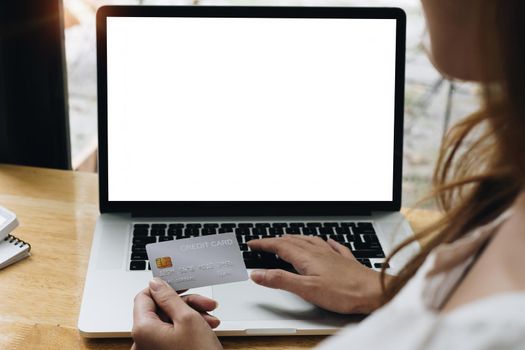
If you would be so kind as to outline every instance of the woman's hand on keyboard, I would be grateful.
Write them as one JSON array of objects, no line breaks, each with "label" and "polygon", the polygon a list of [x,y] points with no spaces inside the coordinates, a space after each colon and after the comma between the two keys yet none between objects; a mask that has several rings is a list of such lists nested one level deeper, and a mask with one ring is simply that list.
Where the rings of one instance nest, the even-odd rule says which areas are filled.
[{"label": "woman's hand on keyboard", "polygon": [[214,300],[198,295],[179,296],[170,286],[160,279],[156,278],[150,282],[150,287],[140,292],[135,298],[134,305],[132,335],[134,342],[131,350],[159,349],[157,350],[168,349],[174,350],[181,349],[223,349],[212,329],[219,325],[219,320],[206,312],[214,310],[217,305]]},{"label": "woman's hand on keyboard", "polygon": [[252,272],[251,279],[256,283],[267,287],[281,289],[291,292],[320,307],[337,313],[357,313],[368,314],[381,305],[380,273],[364,266],[356,260],[349,249],[331,239],[325,241],[318,237],[313,237],[297,235],[286,235],[282,237],[254,240],[247,243],[252,250],[261,250],[277,254],[280,258],[292,264],[299,274],[293,273],[278,269],[256,270]]}]

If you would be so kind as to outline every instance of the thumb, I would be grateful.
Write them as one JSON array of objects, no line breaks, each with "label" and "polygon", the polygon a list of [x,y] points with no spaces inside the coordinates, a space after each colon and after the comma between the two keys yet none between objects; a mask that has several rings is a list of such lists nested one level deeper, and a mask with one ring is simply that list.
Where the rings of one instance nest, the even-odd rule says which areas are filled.
[{"label": "thumb", "polygon": [[267,270],[256,270],[251,272],[251,279],[258,284],[266,287],[285,290],[295,294],[307,300],[313,285],[312,277],[300,275],[279,269],[269,269]]},{"label": "thumb", "polygon": [[175,291],[172,287],[167,284],[166,282],[159,278],[154,278],[149,282],[149,286],[150,292],[157,306],[173,321],[183,312],[190,308],[181,298]]}]

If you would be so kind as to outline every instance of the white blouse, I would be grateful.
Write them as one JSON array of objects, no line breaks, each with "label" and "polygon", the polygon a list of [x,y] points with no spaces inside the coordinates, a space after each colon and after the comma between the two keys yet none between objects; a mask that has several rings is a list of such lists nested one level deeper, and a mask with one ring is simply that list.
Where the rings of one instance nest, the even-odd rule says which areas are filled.
[{"label": "white blouse", "polygon": [[421,349],[444,350],[463,349],[525,349],[525,293],[502,293],[466,304],[446,313],[439,313],[440,308],[473,261],[475,255],[496,230],[511,214],[510,209],[490,223],[475,230],[466,236],[452,243],[439,246],[431,253],[416,274],[394,298],[393,300],[356,325],[350,325],[332,337],[320,344],[319,350],[357,349],[361,350],[376,349],[402,350]]}]

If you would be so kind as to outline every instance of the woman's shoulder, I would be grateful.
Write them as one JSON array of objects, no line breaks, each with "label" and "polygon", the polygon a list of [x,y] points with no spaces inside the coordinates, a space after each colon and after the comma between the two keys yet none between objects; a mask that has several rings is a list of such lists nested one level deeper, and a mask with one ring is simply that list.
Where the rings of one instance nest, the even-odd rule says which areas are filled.
[{"label": "woman's shoulder", "polygon": [[523,268],[523,255],[525,251],[525,201],[517,201],[512,208],[512,214],[499,228],[476,261],[465,276],[443,308],[446,313],[475,301],[485,299],[493,300],[500,294],[514,293],[519,295],[525,292],[525,272]]},{"label": "woman's shoulder", "polygon": [[521,310],[525,310],[525,293],[503,293],[471,303],[449,313],[443,314],[406,309],[392,308],[388,304],[357,325],[350,326],[325,342],[319,348],[325,350],[337,350],[352,347],[400,349],[407,350],[424,348],[429,350],[450,348],[473,349],[522,349],[525,342],[525,319]]},{"label": "woman's shoulder", "polygon": [[[464,349],[523,349],[525,342],[525,319],[522,314],[525,309],[525,291],[523,292],[507,292],[495,294],[460,307],[442,316],[444,321],[440,322],[439,333],[434,338],[431,343],[438,343],[441,348],[458,348],[458,345],[467,344],[469,346],[460,346]],[[440,348],[436,346],[431,348]]]}]

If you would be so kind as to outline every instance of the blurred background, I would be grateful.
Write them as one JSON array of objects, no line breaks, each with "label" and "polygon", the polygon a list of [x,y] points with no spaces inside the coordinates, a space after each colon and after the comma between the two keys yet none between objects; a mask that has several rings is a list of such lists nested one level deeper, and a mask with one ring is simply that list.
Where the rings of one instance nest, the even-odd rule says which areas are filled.
[{"label": "blurred background", "polygon": [[[477,90],[476,85],[446,80],[433,67],[426,54],[427,38],[423,16],[419,0],[364,1],[352,0],[232,0],[225,1],[213,0],[190,0],[186,1],[154,0],[131,1],[121,0],[64,0],[65,49],[68,81],[72,168],[83,171],[96,171],[97,130],[95,24],[95,14],[98,7],[108,4],[117,5],[236,5],[255,6],[259,5],[288,6],[393,6],[403,8],[408,15],[407,48],[404,159],[403,178],[403,206],[407,207],[414,206],[420,198],[426,194],[430,188],[433,168],[444,133],[456,120],[473,112],[478,108]],[[426,203],[422,206],[432,207],[433,203]]]}]

